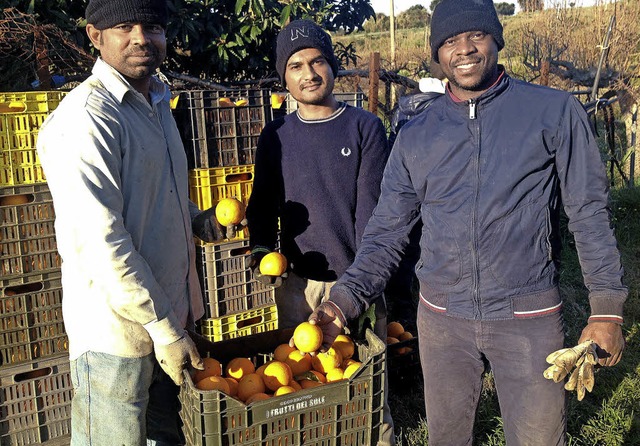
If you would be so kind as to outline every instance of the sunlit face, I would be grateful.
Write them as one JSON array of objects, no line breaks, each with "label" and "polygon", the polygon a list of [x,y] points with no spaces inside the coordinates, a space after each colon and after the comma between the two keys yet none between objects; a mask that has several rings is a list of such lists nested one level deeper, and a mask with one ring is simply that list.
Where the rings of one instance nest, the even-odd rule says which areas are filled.
[{"label": "sunlit face", "polygon": [[134,23],[123,23],[100,31],[91,24],[87,24],[87,33],[95,47],[100,51],[100,55],[103,60],[123,75],[134,87],[141,81],[147,82],[164,60],[166,56],[166,39],[164,27],[158,25]]},{"label": "sunlit face", "polygon": [[438,50],[438,57],[441,68],[448,79],[451,90],[459,98],[465,100],[477,97],[493,85],[498,77],[498,46],[491,35],[481,31],[471,31],[458,34],[445,40]]},{"label": "sunlit face", "polygon": [[319,50],[315,48],[307,48],[294,53],[287,62],[285,69],[285,79],[286,87],[289,92],[298,103],[308,105],[326,105],[332,103],[332,94],[334,86],[334,75],[331,66]]}]

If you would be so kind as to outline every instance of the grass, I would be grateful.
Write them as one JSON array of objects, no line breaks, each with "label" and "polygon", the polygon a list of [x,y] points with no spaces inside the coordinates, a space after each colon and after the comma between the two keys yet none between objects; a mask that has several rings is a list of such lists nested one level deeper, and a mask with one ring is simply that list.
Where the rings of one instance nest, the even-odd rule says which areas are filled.
[{"label": "grass", "polygon": [[[614,367],[601,369],[597,372],[595,390],[578,403],[574,393],[568,397],[568,445],[573,446],[640,446],[640,187],[613,189],[611,195],[612,217],[625,271],[625,282],[629,289],[629,297],[625,306],[625,321],[623,329],[627,344],[621,362]],[[416,369],[391,381],[390,404],[395,423],[399,446],[411,446],[428,445],[428,431],[426,425],[420,371]],[[589,309],[586,289],[583,284],[576,251],[572,236],[563,228],[563,253],[560,286],[564,301],[564,313],[567,344],[575,344],[588,317]],[[485,377],[482,395],[477,414],[475,434],[475,444],[483,446],[504,446],[505,442],[492,376],[488,373]]]}]

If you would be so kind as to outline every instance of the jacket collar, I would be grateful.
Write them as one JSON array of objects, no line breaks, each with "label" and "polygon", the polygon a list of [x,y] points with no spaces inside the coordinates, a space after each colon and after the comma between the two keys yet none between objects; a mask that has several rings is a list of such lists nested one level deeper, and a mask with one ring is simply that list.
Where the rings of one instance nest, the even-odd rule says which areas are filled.
[{"label": "jacket collar", "polygon": [[[495,83],[490,88],[475,99],[475,103],[486,103],[502,93],[508,88],[510,82],[510,78],[506,72],[503,65],[498,65],[499,72],[499,76]],[[451,102],[455,104],[460,104],[464,106],[469,102],[467,101],[463,101],[455,97],[447,85],[446,95]]]}]

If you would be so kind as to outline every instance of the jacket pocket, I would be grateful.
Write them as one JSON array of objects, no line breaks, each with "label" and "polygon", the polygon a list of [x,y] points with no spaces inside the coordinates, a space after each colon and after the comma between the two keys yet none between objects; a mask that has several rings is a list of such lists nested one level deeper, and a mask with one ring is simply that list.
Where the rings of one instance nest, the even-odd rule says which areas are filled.
[{"label": "jacket pocket", "polygon": [[417,271],[417,276],[430,286],[444,285],[449,286],[455,285],[462,279],[462,257],[459,243],[454,234],[466,234],[467,230],[452,227],[443,220],[432,214],[423,212],[423,227],[421,239],[421,256]]},{"label": "jacket pocket", "polygon": [[552,261],[550,237],[551,233],[550,213],[547,207],[532,203],[515,210],[493,226],[496,228],[488,232],[486,248],[490,254],[487,261],[493,278],[502,286],[508,288],[514,288],[534,284],[554,272]]}]

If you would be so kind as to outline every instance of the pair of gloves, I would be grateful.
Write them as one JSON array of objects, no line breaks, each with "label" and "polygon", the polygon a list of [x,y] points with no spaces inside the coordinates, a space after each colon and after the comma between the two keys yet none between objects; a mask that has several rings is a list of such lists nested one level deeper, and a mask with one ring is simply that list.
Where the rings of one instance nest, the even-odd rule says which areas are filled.
[{"label": "pair of gloves", "polygon": [[591,392],[595,383],[594,372],[594,367],[598,362],[598,356],[596,352],[597,345],[592,340],[587,340],[574,347],[561,349],[554,352],[547,356],[546,360],[551,366],[546,369],[543,374],[545,378],[550,379],[557,383],[561,381],[569,374],[569,378],[564,386],[567,391],[576,391],[578,402],[583,399],[587,391]]},{"label": "pair of gloves", "polygon": [[252,270],[253,278],[262,284],[274,287],[279,287],[288,276],[288,271],[285,271],[282,275],[278,276],[265,275],[260,272],[260,262],[264,256],[271,252],[268,248],[258,246],[253,249],[247,260],[247,267]]},{"label": "pair of gloves", "polygon": [[247,219],[242,220],[238,225],[230,225],[224,228],[217,220],[215,214],[215,206],[199,213],[192,221],[192,233],[201,240],[208,243],[219,241],[225,239],[231,239],[235,237],[237,232],[242,231],[247,224]]}]

